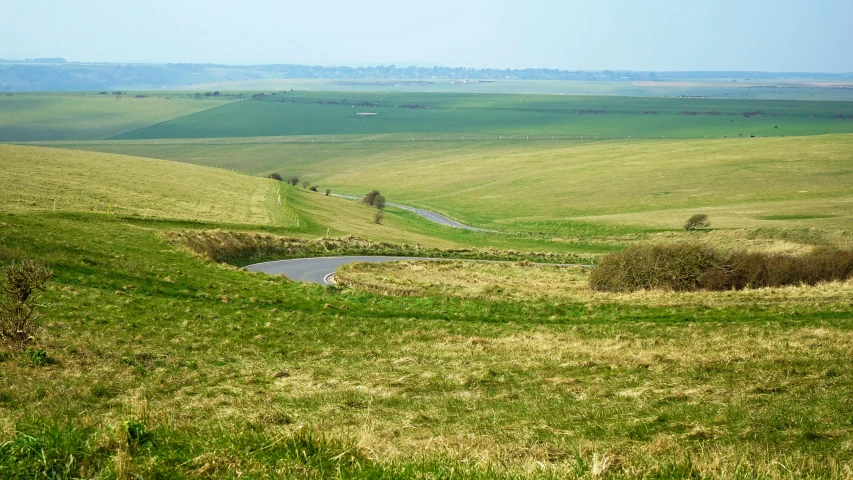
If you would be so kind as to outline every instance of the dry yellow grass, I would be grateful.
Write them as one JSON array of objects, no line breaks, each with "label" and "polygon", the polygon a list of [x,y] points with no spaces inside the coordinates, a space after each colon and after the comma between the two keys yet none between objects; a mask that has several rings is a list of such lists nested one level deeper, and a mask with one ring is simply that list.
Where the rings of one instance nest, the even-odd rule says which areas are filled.
[{"label": "dry yellow grass", "polygon": [[[438,329],[388,333],[381,355],[369,352],[365,358],[341,360],[339,350],[328,348],[283,376],[268,360],[243,360],[214,373],[185,373],[184,384],[173,396],[154,399],[149,405],[152,422],[186,424],[214,421],[224,424],[248,424],[275,437],[310,426],[322,433],[352,437],[361,453],[376,461],[413,460],[429,454],[482,466],[505,463],[530,474],[543,467],[566,475],[578,455],[588,460],[605,455],[616,461],[617,469],[642,469],[643,463],[664,456],[683,457],[698,455],[684,444],[696,438],[718,439],[725,435],[723,420],[711,417],[691,420],[680,434],[662,434],[647,442],[636,442],[626,438],[596,441],[575,430],[556,428],[557,418],[536,418],[526,412],[551,408],[550,401],[568,402],[580,409],[599,404],[601,418],[622,418],[624,408],[637,409],[659,402],[739,408],[775,389],[794,392],[799,388],[795,380],[758,379],[745,375],[733,384],[719,381],[695,381],[694,372],[743,364],[784,364],[795,356],[812,357],[819,351],[828,356],[853,355],[853,337],[849,332],[810,327],[770,331],[754,326],[742,326],[738,334],[701,328],[673,327],[673,336],[665,339],[626,335],[592,338],[583,332],[537,326],[525,332],[507,333],[489,332],[481,336],[460,335]],[[754,445],[739,453],[718,441],[694,458],[697,470],[712,478],[726,478],[725,471],[741,458],[754,469],[764,470],[770,478],[790,478],[773,471],[773,463],[781,459]],[[603,382],[594,373],[629,372],[640,368],[654,377],[638,386],[628,374]],[[514,394],[505,388],[494,390],[482,386],[516,381],[522,376],[525,395]],[[116,400],[127,410],[137,409],[139,392],[131,391]],[[199,333],[189,331],[173,340],[186,345],[198,341]],[[636,423],[654,421],[653,408],[647,416],[623,420]],[[788,459],[801,467],[809,460],[800,453]],[[536,441],[544,432],[561,440]],[[221,348],[230,350],[234,345],[226,339]],[[507,401],[518,411],[500,407]],[[277,321],[273,318],[269,330],[273,334]],[[844,468],[839,451],[838,471]],[[844,451],[853,455],[853,444]]]},{"label": "dry yellow grass", "polygon": [[339,285],[345,285],[360,290],[392,295],[444,295],[457,297],[502,300],[510,299],[518,301],[541,300],[584,303],[659,306],[706,306],[710,307],[795,306],[853,308],[853,281],[823,283],[816,286],[796,286],[716,292],[674,292],[658,290],[627,293],[610,293],[593,291],[588,285],[587,269],[580,267],[562,267],[509,263],[484,263],[449,261],[406,261],[375,264],[358,263],[342,266],[334,276]]},{"label": "dry yellow grass", "polygon": [[5,185],[0,194],[0,202],[5,210],[51,209],[61,210],[84,211],[224,222],[270,225],[274,222],[273,212],[278,184],[272,180],[235,174],[227,171],[173,162],[118,155],[27,146],[0,145],[0,184]]}]

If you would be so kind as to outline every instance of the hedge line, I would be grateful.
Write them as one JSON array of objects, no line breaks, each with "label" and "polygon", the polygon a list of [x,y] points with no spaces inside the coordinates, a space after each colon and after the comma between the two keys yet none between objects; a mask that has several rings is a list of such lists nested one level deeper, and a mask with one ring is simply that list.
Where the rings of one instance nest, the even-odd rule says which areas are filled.
[{"label": "hedge line", "polygon": [[644,289],[665,289],[678,291],[711,290],[726,290],[803,284],[812,285],[826,281],[844,280],[853,277],[853,252],[840,250],[821,250],[806,256],[797,256],[778,254],[737,252],[727,255],[721,254],[706,246],[698,244],[671,244],[673,245],[633,246],[624,251],[603,256],[589,278],[590,285],[595,291],[626,292]]}]

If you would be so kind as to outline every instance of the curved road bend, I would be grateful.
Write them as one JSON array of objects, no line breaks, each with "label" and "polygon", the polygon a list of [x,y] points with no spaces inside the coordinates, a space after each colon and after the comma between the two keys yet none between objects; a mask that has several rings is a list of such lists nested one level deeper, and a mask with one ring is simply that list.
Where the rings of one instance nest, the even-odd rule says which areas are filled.
[{"label": "curved road bend", "polygon": [[363,262],[377,263],[401,260],[410,260],[418,257],[369,256],[343,256],[337,257],[302,258],[297,259],[273,261],[249,265],[243,268],[249,271],[256,272],[261,272],[274,275],[283,274],[288,278],[294,281],[299,281],[324,285],[330,285],[328,278],[341,266],[348,263]]},{"label": "curved road bend", "polygon": [[[386,202],[386,205],[406,210],[414,213],[436,223],[451,227],[474,231],[489,232],[495,233],[495,231],[470,226],[457,222],[446,217],[431,211],[394,203]],[[341,198],[353,200],[358,200],[361,198],[351,195],[333,194],[331,195]]]},{"label": "curved road bend", "polygon": [[[283,274],[291,280],[326,285],[332,284],[329,279],[339,267],[346,264],[360,262],[377,263],[408,260],[433,261],[470,261],[488,263],[513,263],[509,261],[421,257],[387,256],[342,256],[338,257],[328,257],[306,258],[272,261],[249,265],[243,268],[252,272],[259,272],[276,275]],[[535,263],[537,265],[593,267],[591,265],[575,264],[563,264]]]}]

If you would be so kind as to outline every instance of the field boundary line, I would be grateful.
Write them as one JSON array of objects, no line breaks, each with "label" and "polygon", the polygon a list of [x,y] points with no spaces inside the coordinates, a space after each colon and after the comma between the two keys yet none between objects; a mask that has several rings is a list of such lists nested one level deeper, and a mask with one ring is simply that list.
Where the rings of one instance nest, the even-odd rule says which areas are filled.
[{"label": "field boundary line", "polygon": [[185,114],[159,121],[151,124],[145,125],[122,132],[100,139],[93,140],[91,141],[104,140],[111,140],[118,136],[124,135],[147,128],[150,128],[171,121],[187,117],[231,104],[239,101],[235,100],[233,101],[229,101],[222,104]]}]

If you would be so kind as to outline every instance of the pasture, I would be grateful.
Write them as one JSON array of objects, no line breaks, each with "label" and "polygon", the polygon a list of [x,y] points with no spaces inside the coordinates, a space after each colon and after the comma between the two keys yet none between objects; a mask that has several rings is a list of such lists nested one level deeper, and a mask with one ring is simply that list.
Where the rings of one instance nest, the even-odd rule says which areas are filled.
[{"label": "pasture", "polygon": [[[56,273],[41,301],[44,318],[29,351],[6,350],[0,358],[0,450],[0,474],[6,477],[79,476],[227,477],[237,471],[252,479],[268,476],[417,478],[448,469],[465,478],[642,478],[652,474],[659,478],[837,478],[850,468],[851,395],[849,298],[828,288],[797,297],[789,291],[763,295],[768,302],[715,302],[714,298],[667,301],[667,295],[577,301],[576,293],[552,295],[501,294],[497,289],[519,290],[512,282],[466,287],[486,294],[467,295],[448,284],[399,296],[352,289],[302,285],[205,261],[161,239],[160,232],[235,226],[213,222],[24,208],[3,212],[0,221],[0,256],[4,264],[24,256],[47,263]],[[433,277],[414,271],[415,289]],[[488,283],[519,272],[497,270]]]},{"label": "pasture", "polygon": [[281,172],[285,176],[294,175],[336,192],[360,194],[377,187],[392,201],[432,209],[474,225],[492,229],[543,232],[571,236],[571,221],[602,223],[650,229],[677,229],[695,212],[710,213],[714,228],[850,228],[852,138],[849,134],[777,138],[586,140],[405,141],[399,138],[353,139],[312,143],[310,137],[288,142],[269,139],[228,144],[224,139],[207,145],[180,142],[110,143],[77,147],[243,169],[252,173]]},{"label": "pasture", "polygon": [[[386,94],[287,93],[242,102],[185,97],[187,105],[222,106],[196,113],[144,108],[121,112],[125,140],[113,140],[103,98],[84,95],[55,105],[87,104],[83,111],[61,118],[49,104],[25,103],[4,128],[48,146],[0,144],[0,267],[27,258],[46,264],[55,274],[38,300],[42,317],[27,346],[0,344],[0,477],[205,478],[744,478],[846,478],[853,469],[853,330],[850,282],[727,292],[592,292],[583,269],[512,263],[413,262],[345,267],[338,286],[320,287],[240,270],[238,260],[219,264],[174,239],[206,236],[227,251],[235,232],[260,241],[273,235],[314,242],[313,255],[335,255],[339,246],[382,241],[385,249],[440,249],[447,258],[482,249],[492,258],[525,258],[524,251],[590,258],[634,244],[702,241],[723,248],[795,254],[851,246],[852,121],[847,103],[543,96],[419,94],[380,101],[376,118],[352,118],[353,104]],[[458,231],[390,207],[378,225],[372,208],[260,177],[272,172],[356,196],[377,187],[389,200],[428,208],[499,233]],[[680,226],[693,213],[708,213],[712,229],[684,233]],[[718,138],[748,124],[761,138]]]}]

